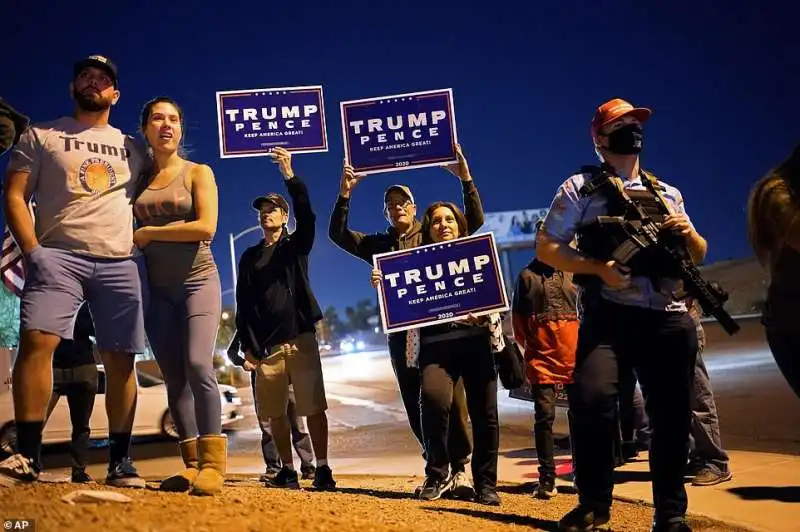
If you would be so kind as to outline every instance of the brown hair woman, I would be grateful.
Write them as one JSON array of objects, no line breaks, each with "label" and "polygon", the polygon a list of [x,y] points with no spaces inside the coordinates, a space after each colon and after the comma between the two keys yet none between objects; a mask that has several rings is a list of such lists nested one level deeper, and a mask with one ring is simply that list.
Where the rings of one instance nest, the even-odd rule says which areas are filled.
[{"label": "brown hair woman", "polygon": [[800,145],[798,145],[788,159],[771,171],[754,186],[748,201],[748,230],[750,242],[760,263],[768,269],[771,277],[763,319],[768,343],[779,368],[796,394],[800,397],[800,318],[795,307],[800,301]]}]

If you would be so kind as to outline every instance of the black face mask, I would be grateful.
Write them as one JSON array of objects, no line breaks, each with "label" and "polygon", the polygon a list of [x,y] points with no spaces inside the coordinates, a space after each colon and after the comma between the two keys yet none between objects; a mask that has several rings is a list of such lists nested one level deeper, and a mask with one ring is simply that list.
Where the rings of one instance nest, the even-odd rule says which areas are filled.
[{"label": "black face mask", "polygon": [[608,150],[614,153],[622,155],[631,155],[641,153],[643,146],[643,130],[641,126],[636,124],[630,124],[613,131],[608,135],[609,143]]}]

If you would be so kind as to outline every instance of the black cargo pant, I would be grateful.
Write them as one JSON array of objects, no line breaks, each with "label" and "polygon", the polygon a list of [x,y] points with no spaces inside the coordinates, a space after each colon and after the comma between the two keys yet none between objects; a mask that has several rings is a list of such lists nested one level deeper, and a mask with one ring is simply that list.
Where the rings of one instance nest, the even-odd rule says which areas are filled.
[{"label": "black cargo pant", "polygon": [[554,456],[554,441],[553,426],[555,419],[556,388],[554,384],[544,384],[532,383],[531,388],[534,401],[534,438],[538,463],[539,481],[554,480],[556,475]]},{"label": "black cargo pant", "polygon": [[467,406],[472,425],[474,452],[472,459],[472,475],[476,490],[496,487],[499,438],[499,430],[497,396],[497,376],[488,334],[442,341],[421,345],[419,360],[422,401],[422,430],[426,451],[426,476],[440,480],[447,478],[448,463],[454,463],[450,451],[453,422],[456,413],[452,407],[458,382],[463,381]]},{"label": "black cargo pant", "polygon": [[[406,357],[406,333],[396,333],[389,336],[389,347],[391,361],[411,429],[423,449],[423,458],[428,459],[422,432],[420,369],[413,367],[408,367]],[[468,416],[463,380],[459,379],[453,392],[451,409],[449,419],[449,425],[447,446],[450,459],[450,466],[453,471],[462,471],[469,462],[472,449]]]},{"label": "black cargo pant", "polygon": [[46,414],[46,419],[49,417],[61,396],[65,396],[68,404],[72,428],[70,452],[73,468],[84,469],[87,465],[88,454],[90,439],[90,420],[98,387],[98,371],[95,364],[90,364],[68,369],[53,368],[53,390]]},{"label": "black cargo pant", "polygon": [[617,405],[622,376],[634,369],[645,393],[646,409],[652,428],[650,451],[650,463],[656,518],[660,520],[686,515],[688,500],[683,481],[691,416],[689,401],[695,360],[698,348],[696,329],[688,313],[670,313],[599,301],[586,306],[579,334],[574,378],[575,384],[570,391],[570,408],[574,417],[572,424],[576,479],[581,504],[599,510],[610,509],[612,502],[614,459],[614,441],[618,434]]}]

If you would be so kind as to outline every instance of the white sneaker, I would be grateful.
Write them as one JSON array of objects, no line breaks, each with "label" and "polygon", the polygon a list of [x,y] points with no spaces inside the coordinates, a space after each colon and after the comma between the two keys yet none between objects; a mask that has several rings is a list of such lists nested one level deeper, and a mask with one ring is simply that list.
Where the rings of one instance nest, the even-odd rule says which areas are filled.
[{"label": "white sneaker", "polygon": [[472,482],[465,471],[459,471],[452,475],[450,481],[451,487],[448,495],[453,498],[463,500],[473,500],[476,494]]},{"label": "white sneaker", "polygon": [[38,479],[39,473],[34,465],[32,460],[19,454],[15,454],[0,463],[0,487],[12,487],[21,484],[34,482]]}]

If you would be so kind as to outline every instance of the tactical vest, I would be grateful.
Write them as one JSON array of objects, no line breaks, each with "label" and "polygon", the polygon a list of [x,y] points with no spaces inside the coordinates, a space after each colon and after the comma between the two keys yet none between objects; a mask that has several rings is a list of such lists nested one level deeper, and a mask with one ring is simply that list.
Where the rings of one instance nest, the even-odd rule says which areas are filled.
[{"label": "tactical vest", "polygon": [[554,270],[535,259],[527,267],[533,276],[532,283],[541,283],[541,289],[538,290],[532,286],[531,291],[527,296],[532,307],[524,309],[537,316],[537,321],[577,320],[576,302],[577,297],[573,285],[572,274]]},{"label": "tactical vest", "polygon": [[[675,272],[667,271],[662,248],[654,247],[640,248],[619,225],[601,221],[600,217],[590,223],[579,228],[577,232],[577,249],[586,256],[604,261],[615,260],[631,269],[631,275],[649,277],[658,287],[658,279],[666,277],[675,277]],[[624,190],[628,197],[648,215],[657,226],[661,225],[668,214],[664,200],[657,194],[664,190],[655,179],[641,172],[641,178],[645,188],[641,190]],[[613,198],[607,197],[607,210],[605,216],[622,218],[625,214],[624,208]],[[575,275],[574,282],[585,287],[589,284],[595,283],[600,280],[594,276]],[[600,169],[596,167],[584,167],[584,171],[593,172],[592,180],[600,175]],[[592,194],[603,194],[600,189]]]}]

